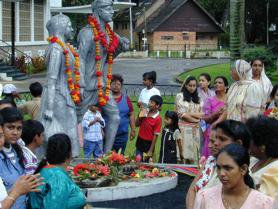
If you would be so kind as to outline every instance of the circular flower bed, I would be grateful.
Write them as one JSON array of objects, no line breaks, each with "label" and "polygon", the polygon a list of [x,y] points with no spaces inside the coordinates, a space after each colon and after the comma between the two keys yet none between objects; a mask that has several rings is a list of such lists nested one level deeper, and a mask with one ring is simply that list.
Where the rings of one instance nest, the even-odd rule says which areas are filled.
[{"label": "circular flower bed", "polygon": [[82,188],[90,188],[99,187],[112,186],[116,185],[121,181],[137,181],[141,179],[150,178],[166,177],[167,176],[174,177],[175,174],[166,169],[158,168],[150,164],[141,163],[141,159],[140,156],[132,157],[125,156],[121,154],[114,152],[110,152],[110,153],[100,158],[93,162],[77,164],[70,169],[71,175],[75,182]]}]

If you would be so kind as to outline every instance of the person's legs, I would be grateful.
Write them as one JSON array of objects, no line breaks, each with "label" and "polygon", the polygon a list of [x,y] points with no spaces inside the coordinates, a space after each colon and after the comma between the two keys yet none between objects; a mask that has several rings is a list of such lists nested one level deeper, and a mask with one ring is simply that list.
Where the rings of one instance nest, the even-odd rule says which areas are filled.
[{"label": "person's legs", "polygon": [[94,146],[95,146],[94,142],[88,141],[89,140],[84,140],[84,144],[83,148],[84,152],[84,157],[88,159],[90,159],[93,152],[95,148]]},{"label": "person's legs", "polygon": [[94,146],[95,148],[93,152],[94,157],[94,161],[95,160],[103,155],[103,141],[95,141],[97,142],[93,142],[95,146]]}]

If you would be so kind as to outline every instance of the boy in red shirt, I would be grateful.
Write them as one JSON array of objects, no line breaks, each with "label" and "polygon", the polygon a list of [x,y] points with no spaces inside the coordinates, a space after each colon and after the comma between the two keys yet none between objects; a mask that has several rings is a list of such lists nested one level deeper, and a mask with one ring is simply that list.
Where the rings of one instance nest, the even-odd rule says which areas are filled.
[{"label": "boy in red shirt", "polygon": [[143,153],[147,153],[147,156],[151,158],[153,154],[154,151],[157,138],[161,131],[162,121],[162,120],[159,114],[159,110],[161,107],[163,102],[162,97],[158,95],[153,95],[150,99],[148,106],[149,111],[148,112],[147,117],[140,117],[140,112],[136,120],[136,124],[137,128],[139,125],[139,131],[137,140],[136,145],[136,155],[138,155],[139,154],[142,158],[143,157]]}]

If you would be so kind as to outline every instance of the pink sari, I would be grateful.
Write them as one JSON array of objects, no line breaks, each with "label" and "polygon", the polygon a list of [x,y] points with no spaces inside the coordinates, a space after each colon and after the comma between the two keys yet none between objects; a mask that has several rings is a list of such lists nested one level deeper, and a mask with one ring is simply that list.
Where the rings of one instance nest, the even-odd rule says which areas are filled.
[{"label": "pink sari", "polygon": [[[215,97],[212,97],[208,98],[204,104],[203,109],[203,113],[204,111],[205,116],[209,116],[213,113],[217,112],[220,108],[224,107],[225,103],[226,102],[220,101],[214,96]],[[207,129],[203,130],[204,140],[202,152],[202,156],[208,157],[210,154],[208,147],[210,132],[211,128],[209,123],[206,124],[206,128]]]}]

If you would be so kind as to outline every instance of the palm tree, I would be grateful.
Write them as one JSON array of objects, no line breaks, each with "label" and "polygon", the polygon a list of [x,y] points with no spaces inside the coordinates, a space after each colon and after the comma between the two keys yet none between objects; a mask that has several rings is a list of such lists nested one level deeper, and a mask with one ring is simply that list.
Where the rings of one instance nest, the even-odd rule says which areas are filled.
[{"label": "palm tree", "polygon": [[245,0],[230,0],[230,45],[231,59],[231,63],[234,63],[235,60],[240,58],[241,56],[240,50],[243,45],[245,41]]}]

